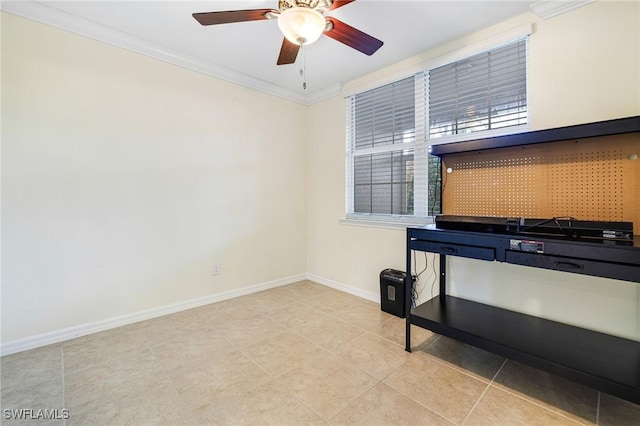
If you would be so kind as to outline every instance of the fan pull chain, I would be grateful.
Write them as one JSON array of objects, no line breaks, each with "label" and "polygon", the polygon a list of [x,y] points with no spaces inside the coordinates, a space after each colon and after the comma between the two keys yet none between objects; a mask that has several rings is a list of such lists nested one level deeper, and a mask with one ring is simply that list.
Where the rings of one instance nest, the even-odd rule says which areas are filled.
[{"label": "fan pull chain", "polygon": [[306,85],[307,87],[306,80],[306,55],[304,47],[304,44],[301,44],[301,51],[303,59],[303,67],[304,68],[300,69],[300,74],[303,80],[303,85],[302,83],[303,90],[306,90]]}]

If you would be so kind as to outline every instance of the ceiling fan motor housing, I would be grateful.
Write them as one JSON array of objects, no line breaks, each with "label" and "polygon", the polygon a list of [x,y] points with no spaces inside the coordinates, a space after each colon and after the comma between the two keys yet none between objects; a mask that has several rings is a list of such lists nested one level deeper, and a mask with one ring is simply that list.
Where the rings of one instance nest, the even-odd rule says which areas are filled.
[{"label": "ceiling fan motor housing", "polygon": [[278,4],[278,8],[280,12],[282,12],[293,7],[302,7],[310,9],[320,10],[324,10],[329,8],[333,2],[330,0],[279,0]]}]

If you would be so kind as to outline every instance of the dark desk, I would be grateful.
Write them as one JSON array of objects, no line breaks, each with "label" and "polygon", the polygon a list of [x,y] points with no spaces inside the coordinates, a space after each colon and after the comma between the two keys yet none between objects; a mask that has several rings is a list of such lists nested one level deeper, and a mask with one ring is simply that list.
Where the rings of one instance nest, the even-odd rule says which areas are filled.
[{"label": "dark desk", "polygon": [[[406,350],[410,351],[410,325],[412,324],[547,371],[630,401],[640,404],[640,342],[561,323],[447,295],[446,288],[446,260],[449,255],[489,261],[496,261],[640,283],[640,237],[636,235],[635,240],[621,243],[606,241],[597,242],[496,234],[438,229],[433,226],[407,229],[407,272],[412,270],[412,249],[440,254],[440,295],[412,309],[410,273],[405,286],[407,320],[406,325]],[[530,246],[525,247],[530,239],[542,244],[540,252]]]}]

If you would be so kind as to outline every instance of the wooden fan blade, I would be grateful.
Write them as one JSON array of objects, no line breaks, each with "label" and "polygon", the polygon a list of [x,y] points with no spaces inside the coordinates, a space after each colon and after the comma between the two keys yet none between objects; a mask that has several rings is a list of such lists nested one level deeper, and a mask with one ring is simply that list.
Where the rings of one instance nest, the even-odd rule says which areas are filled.
[{"label": "wooden fan blade", "polygon": [[277,65],[291,64],[295,62],[299,51],[301,46],[295,44],[291,42],[287,39],[283,37],[283,41],[279,56],[278,58]]},{"label": "wooden fan blade", "polygon": [[355,28],[350,26],[335,18],[331,17],[325,19],[331,23],[331,28],[324,33],[326,35],[369,56],[376,52],[383,44],[383,42]]},{"label": "wooden fan blade", "polygon": [[243,10],[229,11],[213,12],[193,13],[192,16],[202,25],[213,25],[249,21],[268,19],[265,14],[272,11],[271,9],[255,9],[253,10]]},{"label": "wooden fan blade", "polygon": [[332,4],[327,10],[331,11],[350,3],[356,0],[334,0],[332,3]]}]

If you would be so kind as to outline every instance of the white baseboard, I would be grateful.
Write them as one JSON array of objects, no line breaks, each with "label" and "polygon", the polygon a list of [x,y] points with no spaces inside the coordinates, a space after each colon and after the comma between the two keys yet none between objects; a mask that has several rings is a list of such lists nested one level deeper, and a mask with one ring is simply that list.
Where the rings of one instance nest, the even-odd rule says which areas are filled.
[{"label": "white baseboard", "polygon": [[367,291],[342,283],[320,276],[310,273],[306,273],[306,279],[313,281],[318,283],[353,295],[378,303],[380,303],[380,294],[376,292],[371,292]]},{"label": "white baseboard", "polygon": [[305,279],[378,303],[380,302],[380,295],[351,286],[314,274],[306,273],[266,282],[250,286],[175,303],[89,323],[26,337],[6,342],[0,346],[0,356],[7,355],[61,342],[83,336],[146,320],[163,316],[221,301],[297,282]]},{"label": "white baseboard", "polygon": [[242,288],[209,295],[172,304],[93,322],[9,341],[0,346],[0,356],[7,355],[56,343],[102,331],[190,309],[209,304],[273,288],[308,279],[308,274],[297,275],[270,281]]}]

